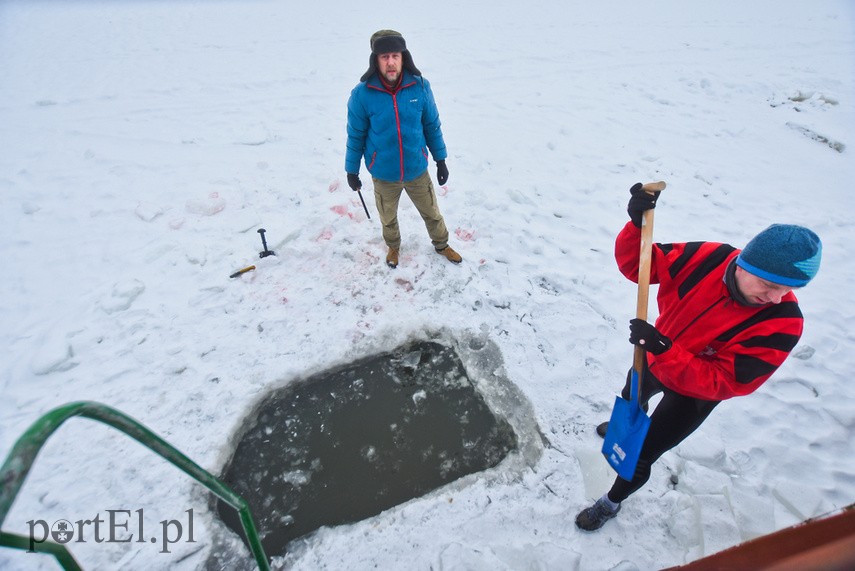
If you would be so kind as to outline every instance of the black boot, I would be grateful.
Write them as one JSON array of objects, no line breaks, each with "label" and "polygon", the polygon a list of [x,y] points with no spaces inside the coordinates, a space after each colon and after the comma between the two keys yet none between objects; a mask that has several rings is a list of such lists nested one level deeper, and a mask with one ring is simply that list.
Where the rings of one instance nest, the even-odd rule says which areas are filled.
[{"label": "black boot", "polygon": [[612,509],[602,497],[592,506],[581,511],[577,516],[575,522],[580,529],[588,531],[594,531],[600,528],[610,519],[616,516],[622,507],[618,504],[616,509]]}]

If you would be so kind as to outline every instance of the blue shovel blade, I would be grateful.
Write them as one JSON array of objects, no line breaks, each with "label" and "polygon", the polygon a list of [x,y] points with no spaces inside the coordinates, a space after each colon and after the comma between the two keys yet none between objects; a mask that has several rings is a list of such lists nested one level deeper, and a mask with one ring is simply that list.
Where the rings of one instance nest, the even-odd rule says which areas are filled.
[{"label": "blue shovel blade", "polygon": [[615,402],[602,448],[602,452],[610,465],[623,480],[631,481],[650,425],[650,419],[645,413],[638,402],[637,395],[638,378],[636,371],[632,371],[632,378],[633,388],[630,401],[617,396]]}]

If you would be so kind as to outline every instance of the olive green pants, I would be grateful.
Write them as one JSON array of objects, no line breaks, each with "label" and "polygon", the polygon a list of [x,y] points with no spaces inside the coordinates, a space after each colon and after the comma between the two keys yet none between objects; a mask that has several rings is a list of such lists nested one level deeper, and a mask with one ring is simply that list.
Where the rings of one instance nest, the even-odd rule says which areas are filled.
[{"label": "olive green pants", "polygon": [[411,181],[395,182],[386,181],[373,178],[375,202],[381,219],[383,238],[388,248],[400,249],[401,238],[397,215],[401,193],[405,190],[421,216],[435,248],[441,250],[448,246],[449,234],[443,218],[439,210],[437,199],[428,171]]}]

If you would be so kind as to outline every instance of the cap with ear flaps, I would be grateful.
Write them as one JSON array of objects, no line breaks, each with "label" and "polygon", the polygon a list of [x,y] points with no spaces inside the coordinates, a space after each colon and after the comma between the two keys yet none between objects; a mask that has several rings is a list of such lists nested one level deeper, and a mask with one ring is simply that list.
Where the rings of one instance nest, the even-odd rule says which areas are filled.
[{"label": "cap with ear flaps", "polygon": [[736,264],[752,274],[773,283],[791,287],[802,287],[815,277],[818,271],[821,259],[822,245],[818,236],[812,231],[801,226],[785,224],[773,224],[761,232],[748,243],[736,259]]},{"label": "cap with ear flaps", "polygon": [[413,62],[412,56],[406,46],[406,42],[401,33],[390,29],[384,29],[376,32],[371,36],[370,41],[371,53],[369,57],[369,69],[361,76],[360,81],[365,81],[371,77],[377,70],[377,65],[376,56],[381,54],[398,52],[402,53],[403,67],[405,69],[414,75],[421,76],[421,72],[416,67]]},{"label": "cap with ear flaps", "polygon": [[371,52],[376,55],[387,53],[407,51],[406,43],[403,37],[399,32],[392,30],[380,30],[372,35],[370,41]]}]

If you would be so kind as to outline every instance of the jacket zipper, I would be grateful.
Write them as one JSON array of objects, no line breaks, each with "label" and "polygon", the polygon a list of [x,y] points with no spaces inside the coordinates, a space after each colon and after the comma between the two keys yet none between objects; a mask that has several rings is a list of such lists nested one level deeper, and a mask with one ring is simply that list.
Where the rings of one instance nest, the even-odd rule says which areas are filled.
[{"label": "jacket zipper", "polygon": [[405,170],[404,169],[404,153],[399,112],[396,93],[392,93],[392,100],[395,113],[396,125],[398,139],[399,149],[400,171],[401,181],[404,181]]},{"label": "jacket zipper", "polygon": [[367,87],[383,91],[391,95],[395,113],[396,127],[398,137],[400,169],[400,180],[403,182],[405,178],[404,153],[401,127],[397,102],[397,93],[408,87],[414,85],[415,81],[408,84],[399,86],[396,92],[392,92],[387,89],[369,85]]}]

